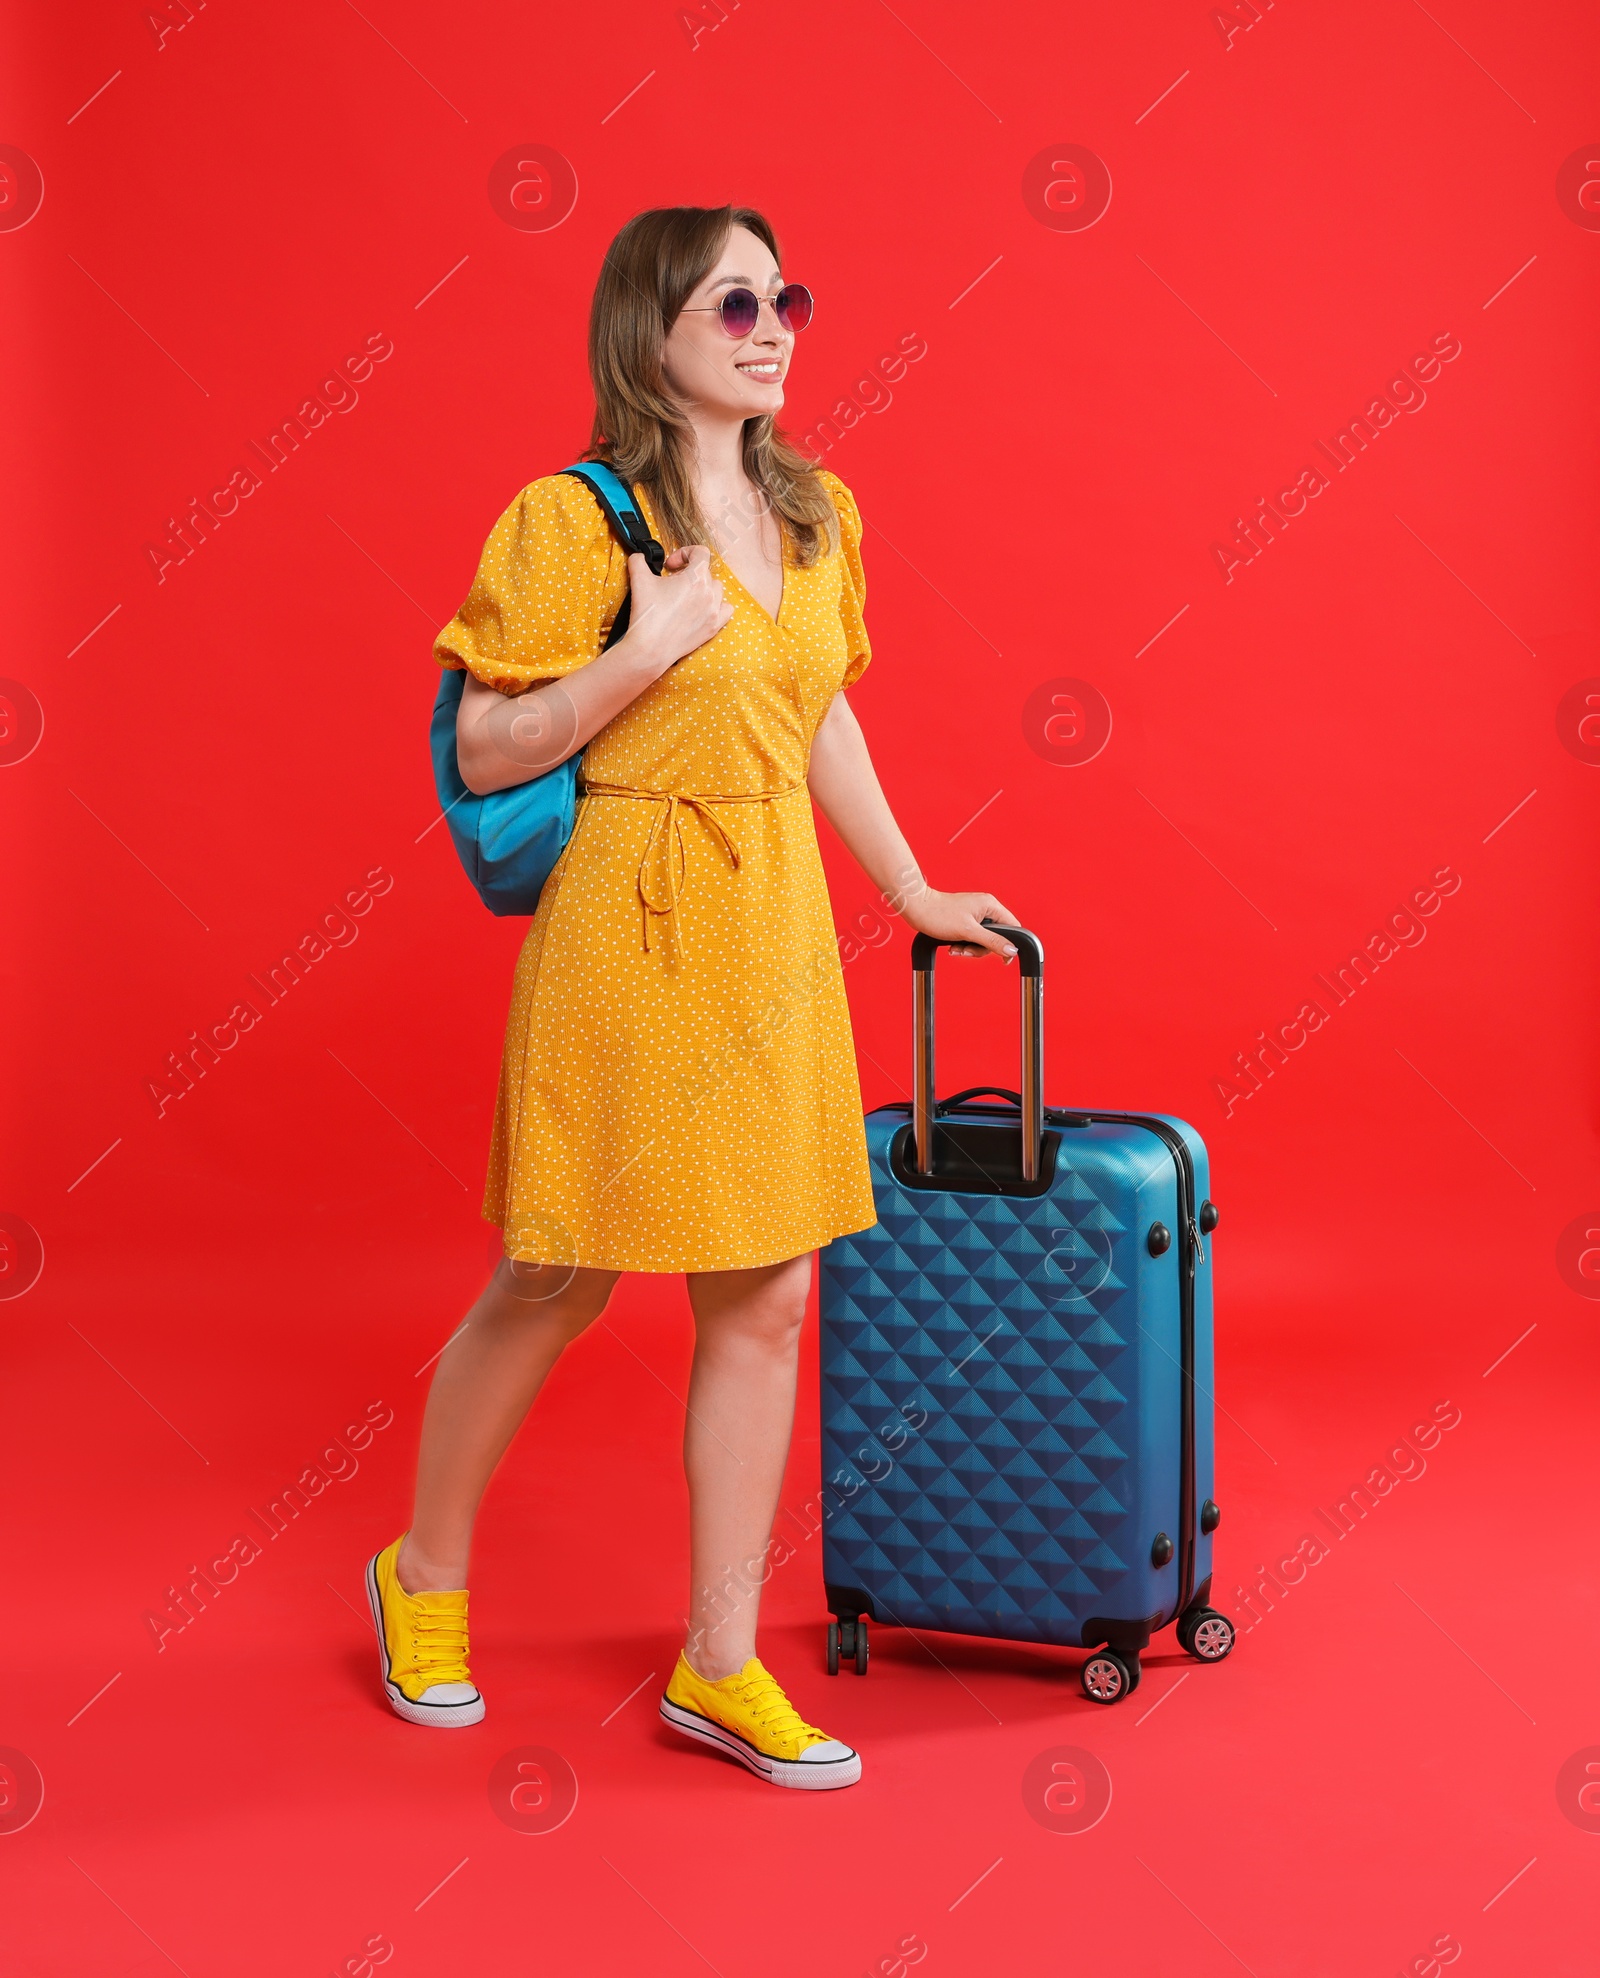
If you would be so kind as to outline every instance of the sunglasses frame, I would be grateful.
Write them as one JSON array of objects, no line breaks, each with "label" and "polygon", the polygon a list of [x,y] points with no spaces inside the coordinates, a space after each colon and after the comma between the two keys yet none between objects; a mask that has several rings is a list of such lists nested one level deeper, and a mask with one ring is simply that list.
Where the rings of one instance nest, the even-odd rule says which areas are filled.
[{"label": "sunglasses frame", "polygon": [[[763,296],[747,286],[742,284],[729,288],[716,304],[698,306],[693,309],[684,309],[679,313],[717,313],[727,335],[737,338],[751,334],[760,320],[760,311],[763,305],[771,306],[780,328],[789,334],[796,335],[814,319],[815,299],[808,287],[800,283],[785,283],[776,296]],[[756,320],[749,330],[736,330],[728,325],[725,306],[736,296],[752,297],[756,304]],[[806,296],[812,310],[805,325],[796,326],[786,323],[779,311],[779,306],[790,291],[798,289]]]}]

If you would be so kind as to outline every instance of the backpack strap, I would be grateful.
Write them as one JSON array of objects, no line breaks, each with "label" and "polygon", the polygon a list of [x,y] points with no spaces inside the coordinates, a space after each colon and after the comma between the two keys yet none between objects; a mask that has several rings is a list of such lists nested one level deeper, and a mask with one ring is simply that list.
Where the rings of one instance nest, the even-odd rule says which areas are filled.
[{"label": "backpack strap", "polygon": [[[607,464],[597,461],[582,461],[560,471],[587,484],[615,536],[626,552],[643,554],[652,574],[660,576],[667,553],[652,535],[630,489]],[[618,610],[602,650],[610,650],[627,632],[631,616],[631,590]]]},{"label": "backpack strap", "polygon": [[594,495],[613,533],[627,552],[643,554],[653,575],[660,575],[666,558],[665,549],[652,535],[631,490],[608,464],[597,461],[582,461],[561,471],[584,482]]}]

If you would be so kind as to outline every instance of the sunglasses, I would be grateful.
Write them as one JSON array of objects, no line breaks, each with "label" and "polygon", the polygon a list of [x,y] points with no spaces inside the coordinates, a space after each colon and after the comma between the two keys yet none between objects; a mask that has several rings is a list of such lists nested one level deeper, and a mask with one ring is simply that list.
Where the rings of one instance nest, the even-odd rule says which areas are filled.
[{"label": "sunglasses", "polygon": [[781,328],[790,332],[802,331],[812,320],[814,300],[809,289],[802,285],[791,283],[784,286],[775,297],[761,297],[746,287],[734,287],[727,290],[717,304],[684,311],[680,313],[718,313],[727,335],[738,338],[746,337],[756,329],[763,301],[771,303]]}]

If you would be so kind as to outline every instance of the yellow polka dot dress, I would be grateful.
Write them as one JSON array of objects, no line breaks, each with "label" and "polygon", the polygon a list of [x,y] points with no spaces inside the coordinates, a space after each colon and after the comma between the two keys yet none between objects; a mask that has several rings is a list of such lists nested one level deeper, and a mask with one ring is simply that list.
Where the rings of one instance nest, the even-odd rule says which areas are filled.
[{"label": "yellow polka dot dress", "polygon": [[[788,555],[776,622],[713,555],[734,616],[717,636],[669,669],[595,736],[584,750],[575,831],[543,891],[515,972],[484,1207],[515,1258],[666,1273],[755,1267],[791,1258],[876,1222],[841,965],[805,780],[811,740],[836,691],[860,678],[871,656],[862,617],[861,520],[848,489],[824,472],[840,521],[841,548],[803,569]],[[556,475],[530,484],[494,526],[467,602],[434,644],[438,659],[508,693],[565,674],[595,658],[628,589],[626,559],[584,484]]]}]

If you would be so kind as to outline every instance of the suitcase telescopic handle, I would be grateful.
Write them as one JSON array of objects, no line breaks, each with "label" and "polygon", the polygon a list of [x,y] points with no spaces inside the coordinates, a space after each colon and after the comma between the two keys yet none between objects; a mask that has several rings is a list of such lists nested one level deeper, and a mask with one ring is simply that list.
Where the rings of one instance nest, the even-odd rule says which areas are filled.
[{"label": "suitcase telescopic handle", "polygon": [[[1021,1096],[1022,1174],[1025,1181],[1035,1181],[1040,1173],[1043,1133],[1043,1043],[1042,994],[1043,946],[1037,936],[1025,929],[985,920],[984,925],[1007,938],[1017,950],[1021,998]],[[938,947],[961,944],[918,933],[912,945],[915,1065],[913,1100],[913,1136],[917,1172],[933,1174],[933,1130],[936,1099],[934,965]]]}]

